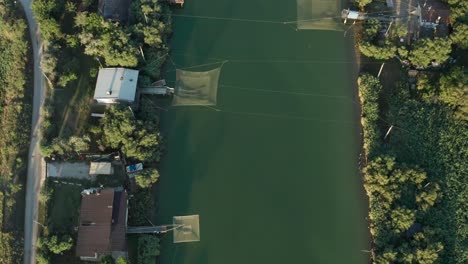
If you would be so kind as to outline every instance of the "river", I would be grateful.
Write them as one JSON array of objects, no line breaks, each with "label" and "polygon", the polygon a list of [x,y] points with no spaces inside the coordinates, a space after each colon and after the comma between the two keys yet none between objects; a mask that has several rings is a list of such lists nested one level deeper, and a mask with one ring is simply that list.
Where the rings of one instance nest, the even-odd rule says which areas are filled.
[{"label": "river", "polygon": [[[186,0],[184,7],[174,11],[174,34],[171,41],[171,58],[177,66],[184,67],[228,60],[222,67],[219,83],[217,111],[207,107],[171,107],[162,114],[162,128],[167,151],[161,163],[161,177],[157,189],[157,224],[171,223],[174,215],[200,214],[201,242],[172,244],[172,233],[162,238],[161,263],[212,264],[277,264],[294,263],[342,264],[367,263],[369,243],[366,215],[367,206],[358,169],[360,142],[355,82],[357,77],[353,68],[351,39],[339,31],[295,30],[295,25],[281,22],[296,20],[296,0]],[[168,66],[164,77],[169,80],[174,79],[173,67]]]}]

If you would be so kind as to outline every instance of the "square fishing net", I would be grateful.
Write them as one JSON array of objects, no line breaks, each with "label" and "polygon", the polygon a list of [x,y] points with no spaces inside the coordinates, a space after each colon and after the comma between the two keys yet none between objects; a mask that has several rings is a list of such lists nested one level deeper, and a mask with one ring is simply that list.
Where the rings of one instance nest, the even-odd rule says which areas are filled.
[{"label": "square fishing net", "polygon": [[330,30],[339,31],[343,30],[340,21],[341,4],[341,0],[297,0],[297,28],[300,30]]},{"label": "square fishing net", "polygon": [[189,71],[178,69],[176,71],[176,81],[174,98],[172,104],[174,106],[193,106],[200,105],[215,106],[217,103],[217,98],[218,84],[221,68],[216,68],[218,69],[200,72]]},{"label": "square fishing net", "polygon": [[175,228],[173,233],[174,243],[193,242],[200,241],[199,215],[191,215],[187,216],[173,216],[173,225],[178,228]]}]

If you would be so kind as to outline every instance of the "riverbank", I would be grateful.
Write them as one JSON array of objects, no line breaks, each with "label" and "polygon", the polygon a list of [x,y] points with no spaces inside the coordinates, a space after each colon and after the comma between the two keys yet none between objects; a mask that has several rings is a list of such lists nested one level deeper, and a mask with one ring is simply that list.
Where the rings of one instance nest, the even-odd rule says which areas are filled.
[{"label": "riverbank", "polygon": [[[466,76],[466,60],[458,59],[454,62],[448,63],[442,52],[438,53],[423,52],[424,56],[442,61],[442,66],[433,67],[424,65],[426,69],[415,70],[415,66],[411,64],[421,61],[413,52],[433,40],[429,37],[416,40],[414,44],[400,44],[408,53],[405,57],[414,59],[401,64],[395,59],[385,62],[385,67],[378,79],[379,67],[367,63],[381,64],[383,62],[370,59],[368,63],[362,61],[359,83],[359,91],[362,108],[361,121],[364,137],[364,148],[366,161],[362,170],[366,192],[369,198],[369,225],[372,238],[372,262],[377,263],[387,262],[392,263],[420,262],[429,263],[465,263],[464,245],[467,240],[466,232],[461,231],[466,224],[466,212],[463,208],[466,203],[465,193],[466,172],[468,156],[466,139],[468,131],[464,104],[468,99],[462,91],[467,88],[463,80]],[[451,56],[463,58],[467,48],[451,35],[449,39],[455,39]],[[372,22],[364,29],[372,40]],[[388,38],[392,40],[392,30]]]}]

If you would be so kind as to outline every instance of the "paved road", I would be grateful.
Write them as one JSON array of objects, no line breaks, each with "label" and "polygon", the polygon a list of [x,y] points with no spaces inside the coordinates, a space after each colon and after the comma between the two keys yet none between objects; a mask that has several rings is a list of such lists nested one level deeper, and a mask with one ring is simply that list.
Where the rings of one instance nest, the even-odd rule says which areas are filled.
[{"label": "paved road", "polygon": [[32,264],[36,263],[36,243],[38,226],[33,221],[37,221],[38,211],[38,194],[45,175],[45,163],[40,153],[39,145],[40,139],[40,128],[42,121],[40,114],[40,110],[45,98],[45,84],[40,65],[40,60],[42,56],[42,42],[37,28],[37,24],[32,14],[31,6],[32,0],[19,0],[24,8],[29,26],[33,49],[34,63],[34,92],[33,105],[32,124],[31,141],[29,151],[29,157],[26,188],[26,198],[25,219],[24,230],[25,234],[24,255],[24,264]]}]

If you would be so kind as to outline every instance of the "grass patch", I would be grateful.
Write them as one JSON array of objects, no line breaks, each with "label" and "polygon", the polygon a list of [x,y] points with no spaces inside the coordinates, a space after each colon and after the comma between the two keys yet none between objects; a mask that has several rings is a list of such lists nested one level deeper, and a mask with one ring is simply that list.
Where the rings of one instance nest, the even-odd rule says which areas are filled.
[{"label": "grass patch", "polygon": [[[80,205],[81,203],[81,191],[90,183],[81,181],[69,181],[67,178],[67,182],[63,181],[59,183],[49,182],[50,186],[54,191],[49,203],[48,225],[50,233],[67,234],[75,233],[75,227],[78,226]],[[74,185],[75,184],[82,184],[82,186]]]},{"label": "grass patch", "polygon": [[56,90],[54,94],[55,110],[57,114],[54,121],[57,125],[58,131],[58,137],[64,137],[72,135],[79,135],[86,126],[90,112],[90,105],[92,101],[92,91],[95,89],[93,85],[95,81],[90,78],[90,70],[92,66],[91,58],[84,56],[81,60],[79,76],[78,80],[74,82],[64,89]]}]

